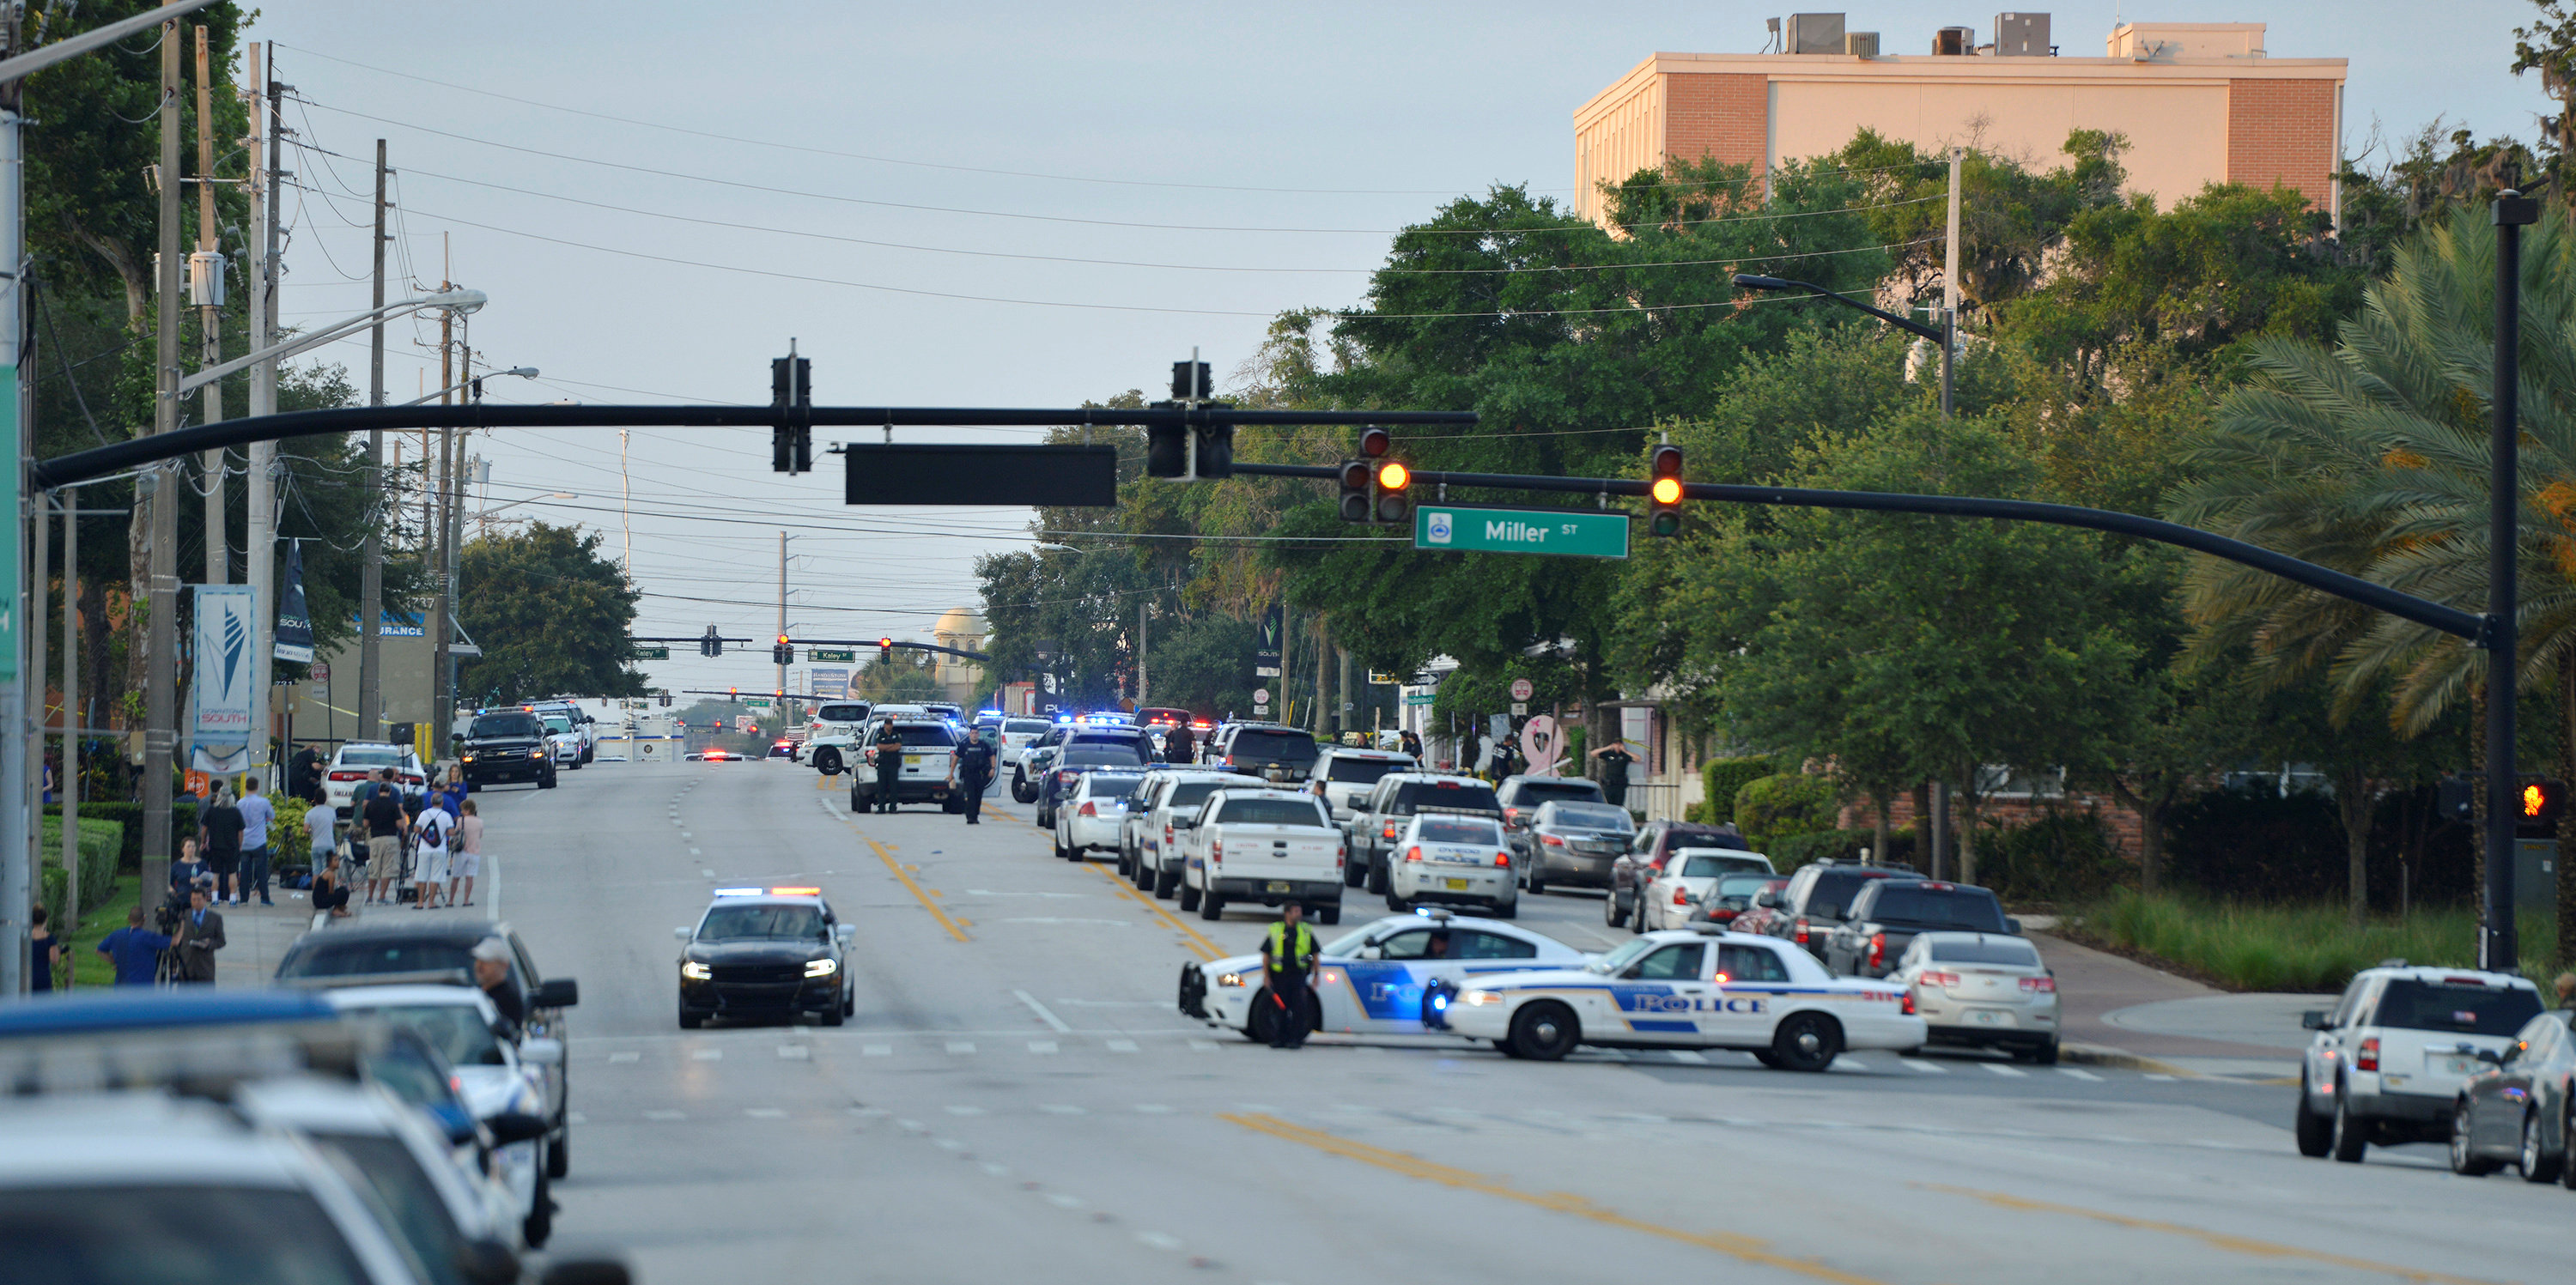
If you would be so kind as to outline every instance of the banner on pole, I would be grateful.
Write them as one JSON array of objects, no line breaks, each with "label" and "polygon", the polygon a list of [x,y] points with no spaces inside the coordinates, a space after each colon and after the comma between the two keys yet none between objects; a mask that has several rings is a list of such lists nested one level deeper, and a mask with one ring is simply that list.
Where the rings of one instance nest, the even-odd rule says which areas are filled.
[{"label": "banner on pole", "polygon": [[300,541],[291,543],[284,577],[279,590],[279,611],[274,637],[273,658],[292,663],[311,663],[314,658],[312,629],[302,582]]},{"label": "banner on pole", "polygon": [[1282,605],[1274,601],[1267,608],[1260,622],[1255,659],[1255,677],[1277,677],[1281,674],[1282,643]]},{"label": "banner on pole", "polygon": [[191,739],[196,745],[213,749],[247,745],[253,722],[252,644],[255,637],[253,590],[247,585],[196,585],[195,589],[195,664],[193,689],[195,710]]}]

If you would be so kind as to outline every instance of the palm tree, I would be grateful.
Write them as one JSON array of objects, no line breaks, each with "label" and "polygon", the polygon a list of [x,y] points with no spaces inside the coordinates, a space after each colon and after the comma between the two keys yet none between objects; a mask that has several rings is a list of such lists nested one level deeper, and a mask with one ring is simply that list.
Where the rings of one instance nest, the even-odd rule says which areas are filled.
[{"label": "palm tree", "polygon": [[[2310,340],[2262,338],[2248,344],[2253,382],[2223,398],[2210,436],[2189,457],[2201,479],[2173,496],[2167,515],[2468,611],[2482,611],[2487,590],[2488,509],[2496,235],[2483,209],[2462,209],[2409,242],[2331,348]],[[2525,234],[2522,287],[2518,689],[2551,682],[2559,695],[2561,773],[2576,774],[2566,723],[2576,696],[2576,236],[2556,213]],[[2185,602],[2202,656],[2247,646],[2272,682],[2290,683],[2323,671],[2334,687],[2338,717],[2349,717],[2385,686],[2398,730],[2415,735],[2465,700],[2482,704],[2486,654],[2461,640],[2231,563],[2200,558],[2186,581]],[[2576,959],[2576,878],[2567,873],[2576,833],[2560,840],[2559,957]]]}]

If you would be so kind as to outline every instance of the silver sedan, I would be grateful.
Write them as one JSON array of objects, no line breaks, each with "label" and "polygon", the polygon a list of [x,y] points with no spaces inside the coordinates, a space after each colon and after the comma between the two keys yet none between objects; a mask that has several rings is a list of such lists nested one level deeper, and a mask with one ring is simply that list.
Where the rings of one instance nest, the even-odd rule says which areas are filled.
[{"label": "silver sedan", "polygon": [[1915,936],[1889,978],[1908,988],[1914,1011],[1926,1021],[1930,1043],[2003,1049],[2019,1059],[2054,1065],[2059,1051],[2059,1008],[2055,979],[2033,945],[2024,938],[1971,932],[1930,932]]}]

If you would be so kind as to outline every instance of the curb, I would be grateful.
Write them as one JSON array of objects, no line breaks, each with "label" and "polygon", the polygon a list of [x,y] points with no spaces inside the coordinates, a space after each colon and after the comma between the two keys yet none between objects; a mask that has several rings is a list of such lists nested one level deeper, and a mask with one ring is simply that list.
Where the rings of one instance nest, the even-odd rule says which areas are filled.
[{"label": "curb", "polygon": [[2112,1046],[2061,1040],[2059,1051],[2062,1060],[2186,1078],[2204,1078],[2198,1073],[2169,1063],[2135,1054]]}]

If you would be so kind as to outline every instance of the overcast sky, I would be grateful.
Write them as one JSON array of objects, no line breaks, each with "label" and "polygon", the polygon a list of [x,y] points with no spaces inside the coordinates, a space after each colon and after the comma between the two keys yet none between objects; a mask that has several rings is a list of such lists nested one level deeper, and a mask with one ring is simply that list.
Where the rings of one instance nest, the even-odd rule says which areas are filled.
[{"label": "overcast sky", "polygon": [[[1573,109],[1653,51],[1757,51],[1774,8],[1705,2],[1276,5],[588,3],[323,4],[270,0],[249,36],[280,43],[278,77],[298,90],[287,123],[323,155],[288,153],[308,192],[290,193],[287,319],[316,326],[366,309],[368,158],[388,139],[397,207],[392,294],[451,278],[491,294],[470,335],[484,363],[541,368],[542,380],[496,382],[493,400],[766,402],[769,360],[794,340],[813,361],[816,400],[842,404],[1065,406],[1157,383],[1196,345],[1224,378],[1280,309],[1355,303],[1393,230],[1449,197],[1505,182],[1570,196]],[[973,558],[1028,543],[1026,510],[853,510],[841,505],[837,456],[798,478],[770,474],[765,430],[637,431],[588,430],[481,435],[493,505],[569,491],[510,511],[598,529],[646,593],[637,633],[768,636],[776,626],[778,531],[790,532],[789,620],[798,637],[920,637],[946,608],[976,603]],[[2533,136],[2540,86],[2505,73],[2526,2],[2123,3],[2056,4],[2053,35],[2065,54],[2092,54],[2115,21],[2265,21],[2272,56],[2349,58],[2347,150],[2443,116],[2480,133]],[[1911,54],[1944,22],[1992,33],[1992,13],[1856,2],[1848,22]],[[670,689],[771,685],[765,645],[710,663],[684,647],[647,670]],[[386,389],[397,402],[437,388],[434,323],[390,328]],[[327,350],[364,386],[364,338]],[[898,431],[907,440],[999,440],[1008,433]]]}]

